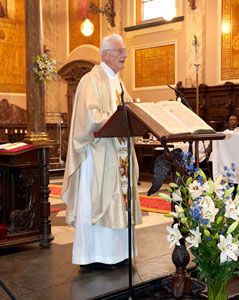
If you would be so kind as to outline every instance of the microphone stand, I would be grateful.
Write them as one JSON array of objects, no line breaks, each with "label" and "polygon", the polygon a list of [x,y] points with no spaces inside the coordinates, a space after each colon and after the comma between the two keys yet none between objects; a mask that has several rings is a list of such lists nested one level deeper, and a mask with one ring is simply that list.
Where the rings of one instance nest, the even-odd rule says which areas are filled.
[{"label": "microphone stand", "polygon": [[192,109],[192,108],[188,102],[187,101],[184,94],[180,91],[176,89],[169,85],[167,86],[176,92],[175,93],[177,98],[180,96],[180,97],[183,101],[183,104],[187,106],[191,111]]},{"label": "microphone stand", "polygon": [[128,252],[129,266],[128,270],[129,278],[129,300],[133,299],[132,269],[132,258],[131,260],[132,254],[132,241],[131,243],[132,235],[131,228],[132,224],[131,207],[131,156],[131,144],[129,128],[128,123],[128,117],[126,108],[124,100],[124,91],[121,83],[120,81],[121,91],[122,89],[121,96],[121,100],[122,108],[117,107],[119,108],[117,109],[123,109],[125,118],[125,123],[127,135],[127,139],[128,159],[128,186],[127,190],[128,210]]},{"label": "microphone stand", "polygon": [[12,300],[17,300],[17,299],[14,295],[5,284],[0,278],[0,285],[9,296]]}]

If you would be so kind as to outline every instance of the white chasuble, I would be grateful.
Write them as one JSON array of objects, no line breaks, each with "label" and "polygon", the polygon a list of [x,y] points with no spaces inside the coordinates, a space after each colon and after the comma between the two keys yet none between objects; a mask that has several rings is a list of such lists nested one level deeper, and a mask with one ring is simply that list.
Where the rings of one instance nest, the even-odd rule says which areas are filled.
[{"label": "white chasuble", "polygon": [[[93,159],[91,145],[85,146],[86,154],[86,158],[82,163],[80,167],[80,178],[79,193],[77,209],[77,215],[75,227],[75,233],[73,247],[72,263],[81,265],[88,264],[95,262],[99,262],[109,264],[114,264],[128,258],[128,228],[110,228],[94,225],[92,225],[92,189],[94,174],[94,164],[96,164]],[[127,170],[128,166],[127,145],[127,139],[113,138],[112,141],[113,141],[118,159],[118,170],[121,181],[122,196],[125,203],[125,209],[127,209]],[[110,80],[112,105],[113,111],[115,111],[120,103],[120,97],[121,91],[120,82],[117,75],[103,63],[101,63]],[[107,183],[110,185],[113,183],[109,182]]]}]

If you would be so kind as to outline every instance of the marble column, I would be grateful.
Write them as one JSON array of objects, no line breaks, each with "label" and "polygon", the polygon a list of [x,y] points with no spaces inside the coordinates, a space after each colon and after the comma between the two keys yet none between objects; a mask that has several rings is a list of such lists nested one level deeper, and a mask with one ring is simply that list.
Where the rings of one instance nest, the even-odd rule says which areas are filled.
[{"label": "marble column", "polygon": [[33,144],[47,144],[50,142],[46,133],[45,110],[44,84],[35,83],[33,72],[31,70],[33,63],[33,57],[37,55],[42,55],[44,50],[43,49],[43,39],[42,16],[42,0],[25,0],[25,8],[26,40],[26,85],[27,119],[27,133],[24,140],[25,142]]}]

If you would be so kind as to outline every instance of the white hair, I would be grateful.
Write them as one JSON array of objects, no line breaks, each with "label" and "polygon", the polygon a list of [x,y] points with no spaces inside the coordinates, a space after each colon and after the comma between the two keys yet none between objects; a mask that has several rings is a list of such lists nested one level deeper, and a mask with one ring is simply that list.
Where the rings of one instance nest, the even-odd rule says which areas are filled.
[{"label": "white hair", "polygon": [[102,58],[102,54],[104,50],[111,49],[112,47],[112,42],[116,40],[118,40],[123,41],[122,37],[120,35],[116,34],[112,34],[112,35],[105,36],[102,40],[101,42],[100,49],[100,55]]}]

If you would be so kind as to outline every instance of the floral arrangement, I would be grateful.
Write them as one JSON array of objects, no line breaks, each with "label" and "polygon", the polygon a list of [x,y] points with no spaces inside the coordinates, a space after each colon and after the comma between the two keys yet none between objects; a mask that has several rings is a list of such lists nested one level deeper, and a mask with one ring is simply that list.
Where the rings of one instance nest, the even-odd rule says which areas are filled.
[{"label": "floral arrangement", "polygon": [[160,192],[160,196],[165,199],[174,202],[175,210],[164,216],[173,218],[178,221],[171,227],[167,227],[169,234],[167,238],[170,243],[170,247],[176,244],[180,247],[180,240],[185,239],[188,248],[194,256],[193,262],[195,262],[199,275],[199,279],[207,283],[208,287],[208,299],[228,299],[223,297],[223,292],[226,296],[226,285],[235,274],[239,274],[238,270],[239,264],[238,260],[239,254],[239,188],[234,196],[234,186],[224,180],[227,178],[231,178],[236,167],[232,164],[230,168],[225,168],[226,175],[220,176],[215,181],[208,179],[202,170],[193,167],[193,160],[188,154],[183,156],[183,160],[184,164],[187,169],[189,176],[177,174],[180,184],[170,183],[170,188],[167,190],[171,193],[171,197]]},{"label": "floral arrangement", "polygon": [[54,79],[56,75],[56,61],[47,54],[49,53],[45,53],[42,55],[33,57],[33,65],[32,70],[35,76],[35,78],[36,82],[41,83],[48,82]]}]

